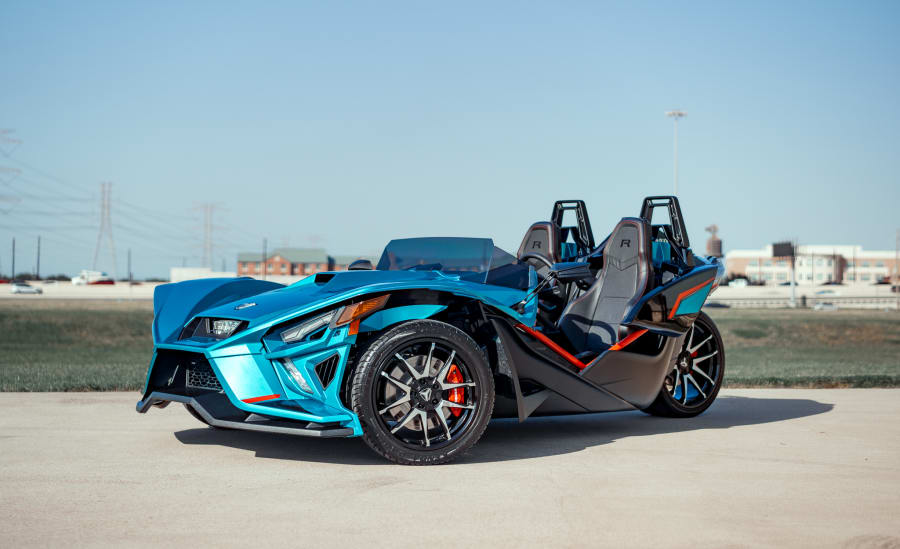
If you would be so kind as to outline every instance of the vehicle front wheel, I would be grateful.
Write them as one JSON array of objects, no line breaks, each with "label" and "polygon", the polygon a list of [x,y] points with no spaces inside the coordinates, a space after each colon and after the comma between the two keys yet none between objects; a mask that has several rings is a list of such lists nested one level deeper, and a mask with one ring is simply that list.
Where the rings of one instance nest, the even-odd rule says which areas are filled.
[{"label": "vehicle front wheel", "polygon": [[720,389],[724,375],[725,365],[724,347],[720,333],[711,318],[706,313],[701,312],[684,339],[684,343],[665,379],[659,394],[652,404],[642,411],[653,415],[671,417],[693,417],[703,412],[713,403]]},{"label": "vehicle front wheel", "polygon": [[388,331],[362,349],[351,380],[351,407],[362,423],[364,440],[375,452],[396,463],[414,465],[440,464],[454,459],[476,443],[481,436],[492,414],[494,402],[494,383],[492,374],[482,351],[471,337],[452,325],[432,320],[417,320],[402,324]]},{"label": "vehicle front wheel", "polygon": [[203,416],[192,407],[188,404],[183,404],[184,408],[197,420],[213,429],[228,430],[232,430],[227,427],[221,427],[212,425],[206,421]]}]

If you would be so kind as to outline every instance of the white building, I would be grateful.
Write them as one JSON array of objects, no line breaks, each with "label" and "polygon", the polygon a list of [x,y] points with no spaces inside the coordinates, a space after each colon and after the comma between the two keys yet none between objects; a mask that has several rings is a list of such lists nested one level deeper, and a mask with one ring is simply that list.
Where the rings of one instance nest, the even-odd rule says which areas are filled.
[{"label": "white building", "polygon": [[[798,285],[819,285],[832,282],[847,284],[871,285],[895,274],[897,268],[896,251],[874,251],[864,250],[861,246],[839,245],[803,245],[798,247],[796,262],[796,278]],[[727,276],[732,277],[745,277],[754,282],[758,281],[767,284],[780,284],[790,281],[790,257],[772,257],[772,245],[757,250],[732,250],[725,254]]]},{"label": "white building", "polygon": [[233,278],[237,276],[235,272],[224,272],[214,271],[207,267],[172,267],[170,270],[170,282],[179,282],[189,280],[211,278]]}]

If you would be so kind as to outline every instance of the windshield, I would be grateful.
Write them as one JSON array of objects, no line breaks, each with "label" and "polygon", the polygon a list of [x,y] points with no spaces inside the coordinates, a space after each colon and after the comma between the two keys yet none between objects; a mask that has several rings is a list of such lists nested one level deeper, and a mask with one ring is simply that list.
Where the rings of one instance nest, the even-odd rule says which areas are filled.
[{"label": "windshield", "polygon": [[444,274],[458,276],[461,280],[527,290],[530,283],[529,265],[523,263],[519,263],[515,257],[494,245],[492,239],[482,238],[428,237],[428,238],[393,239],[386,247],[377,265],[377,270],[391,271],[414,270],[440,271]]}]

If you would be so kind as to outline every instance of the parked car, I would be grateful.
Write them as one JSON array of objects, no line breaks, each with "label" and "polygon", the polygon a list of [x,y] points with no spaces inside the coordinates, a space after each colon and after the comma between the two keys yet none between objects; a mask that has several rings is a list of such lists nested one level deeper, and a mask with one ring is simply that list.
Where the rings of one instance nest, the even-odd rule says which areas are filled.
[{"label": "parked car", "polygon": [[[377,454],[400,464],[438,464],[454,459],[478,441],[490,417],[526,417],[639,409],[653,415],[680,418],[696,417],[713,403],[722,383],[725,361],[723,341],[712,319],[700,310],[725,268],[716,258],[693,255],[675,196],[645,198],[639,217],[624,217],[601,243],[596,245],[583,201],[558,201],[549,220],[530,226],[515,256],[496,248],[490,238],[409,238],[390,241],[377,264],[356,261],[352,270],[318,273],[290,286],[248,278],[192,280],[155,287],[152,335],[156,347],[137,412],[181,402],[196,419],[210,426],[324,438],[361,436]],[[652,224],[654,208],[667,209],[669,224]],[[565,212],[576,213],[577,226],[562,226]]]},{"label": "parked car", "polygon": [[825,297],[835,297],[840,296],[840,292],[830,289],[825,289],[821,290],[815,291],[815,295]]},{"label": "parked car", "polygon": [[108,276],[106,272],[84,270],[77,276],[72,278],[72,285],[93,285],[114,284],[113,279]]},{"label": "parked car", "polygon": [[750,284],[746,278],[736,278],[729,282],[727,286],[735,288],[741,288],[746,287]]},{"label": "parked car", "polygon": [[13,282],[10,289],[10,293],[15,294],[42,294],[42,289],[34,287],[24,282],[18,281],[20,282]]}]

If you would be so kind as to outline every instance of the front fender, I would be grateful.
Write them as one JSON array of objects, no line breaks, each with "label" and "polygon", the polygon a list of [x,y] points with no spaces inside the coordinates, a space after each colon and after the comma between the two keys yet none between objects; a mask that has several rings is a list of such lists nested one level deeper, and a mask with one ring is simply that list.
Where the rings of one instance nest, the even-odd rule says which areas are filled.
[{"label": "front fender", "polygon": [[199,312],[224,303],[246,298],[284,287],[280,284],[243,277],[245,278],[223,278],[192,280],[157,286],[154,292],[154,318],[152,328],[153,339],[156,344],[177,340],[181,330],[186,323]]}]

